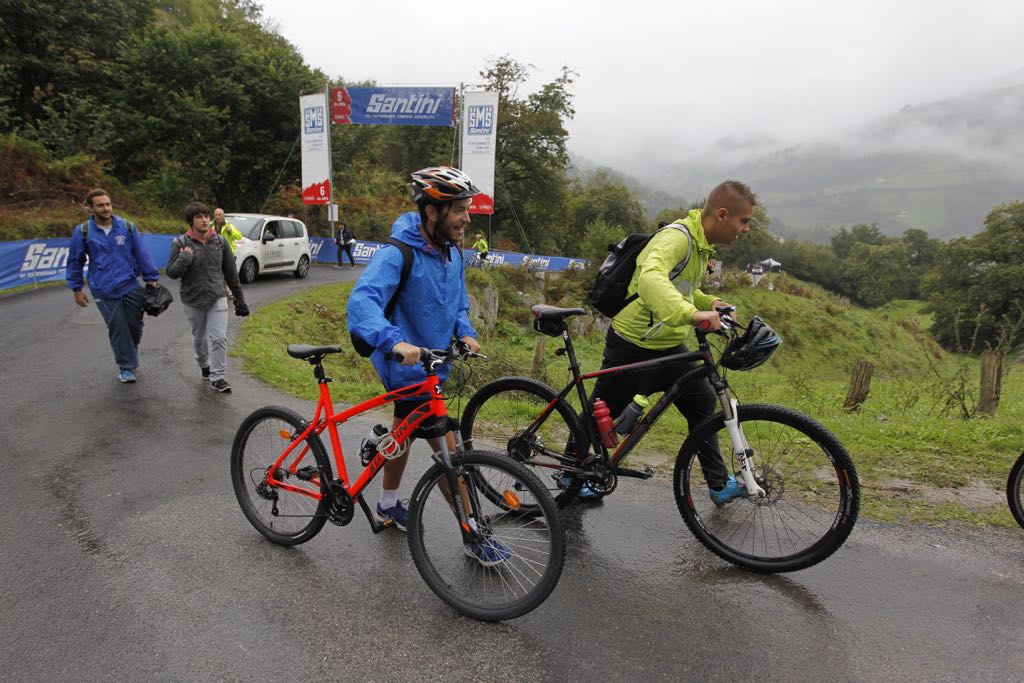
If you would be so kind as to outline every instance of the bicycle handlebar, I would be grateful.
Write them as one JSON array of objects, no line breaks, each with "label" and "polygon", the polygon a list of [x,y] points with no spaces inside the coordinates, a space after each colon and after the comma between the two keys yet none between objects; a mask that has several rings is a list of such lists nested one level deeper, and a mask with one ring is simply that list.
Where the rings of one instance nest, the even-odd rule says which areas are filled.
[{"label": "bicycle handlebar", "polygon": [[[430,349],[423,347],[419,348],[420,360],[426,370],[433,370],[441,365],[449,363],[457,359],[480,358],[487,358],[483,355],[469,350],[469,345],[460,340],[453,340],[452,344],[447,349]],[[394,357],[401,363],[405,359],[400,353],[393,353]]]}]

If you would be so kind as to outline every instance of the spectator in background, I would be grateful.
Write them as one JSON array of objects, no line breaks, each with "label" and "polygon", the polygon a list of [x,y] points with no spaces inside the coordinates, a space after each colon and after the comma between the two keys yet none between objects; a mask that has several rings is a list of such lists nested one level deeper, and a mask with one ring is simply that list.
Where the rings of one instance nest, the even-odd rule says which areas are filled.
[{"label": "spectator in background", "polygon": [[337,255],[338,263],[336,268],[343,268],[343,254],[347,254],[350,262],[350,268],[354,268],[355,264],[353,254],[353,249],[356,243],[356,239],[351,231],[345,222],[340,222],[336,234],[335,241],[338,251]]},{"label": "spectator in background", "polygon": [[229,287],[234,296],[234,311],[237,316],[248,316],[249,312],[239,280],[233,255],[225,240],[212,229],[209,208],[203,204],[194,202],[185,207],[185,218],[189,228],[187,232],[173,241],[166,271],[169,277],[181,280],[180,295],[191,329],[195,354],[203,378],[208,378],[213,388],[222,393],[231,392],[231,387],[225,379],[227,351],[228,301],[225,292]]},{"label": "spectator in background", "polygon": [[138,281],[140,274],[148,286],[157,286],[159,273],[135,225],[112,213],[112,205],[108,192],[94,188],[84,199],[91,213],[87,221],[73,228],[66,269],[67,286],[73,291],[75,303],[82,307],[88,306],[88,298],[82,290],[84,265],[88,259],[88,285],[106,325],[110,344],[122,383],[135,383],[138,366],[138,350],[143,330],[143,309],[144,291]]},{"label": "spectator in background", "polygon": [[483,237],[482,233],[477,233],[475,236],[475,241],[472,248],[478,252],[478,256],[481,262],[483,262],[487,260],[489,250],[487,241]]},{"label": "spectator in background", "polygon": [[225,219],[225,212],[220,208],[215,208],[213,215],[213,228],[215,232],[223,237],[227,243],[232,254],[236,251],[236,242],[245,236],[239,230]]}]

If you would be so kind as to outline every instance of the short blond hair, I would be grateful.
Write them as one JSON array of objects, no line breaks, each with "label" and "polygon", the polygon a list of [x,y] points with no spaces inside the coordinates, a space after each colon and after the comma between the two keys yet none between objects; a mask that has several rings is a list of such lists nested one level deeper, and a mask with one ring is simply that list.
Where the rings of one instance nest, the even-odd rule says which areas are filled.
[{"label": "short blond hair", "polygon": [[736,180],[727,180],[712,189],[708,195],[703,210],[712,212],[720,208],[724,208],[733,213],[746,209],[747,205],[754,206],[758,205],[758,199],[748,185]]}]

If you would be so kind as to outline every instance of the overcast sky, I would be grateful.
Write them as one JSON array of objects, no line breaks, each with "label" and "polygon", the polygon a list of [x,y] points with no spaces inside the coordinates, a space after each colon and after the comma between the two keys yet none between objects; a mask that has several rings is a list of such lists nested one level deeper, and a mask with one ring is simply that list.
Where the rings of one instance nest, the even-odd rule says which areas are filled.
[{"label": "overcast sky", "polygon": [[1020,0],[778,0],[755,2],[748,0],[615,0],[529,0],[452,3],[365,1],[262,0],[265,20],[300,50],[309,65],[350,81],[373,80],[382,85],[452,85],[477,83],[488,61],[505,54],[536,67],[529,91],[556,78],[563,64],[575,71],[575,119],[569,123],[570,150],[598,163],[617,164],[627,153],[639,150],[666,156],[683,149],[692,152],[726,136],[742,142],[767,138],[786,144],[822,139],[898,109],[1014,80],[1024,83],[1024,3]]}]

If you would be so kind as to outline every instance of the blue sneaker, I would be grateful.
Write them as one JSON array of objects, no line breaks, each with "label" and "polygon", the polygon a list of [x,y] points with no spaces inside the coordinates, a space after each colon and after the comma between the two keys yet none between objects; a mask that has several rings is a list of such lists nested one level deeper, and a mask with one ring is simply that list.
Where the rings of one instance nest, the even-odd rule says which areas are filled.
[{"label": "blue sneaker", "polygon": [[408,514],[408,509],[403,505],[402,501],[397,501],[394,506],[386,510],[382,509],[379,502],[376,506],[374,516],[377,521],[382,524],[392,524],[398,529],[404,532],[407,530]]},{"label": "blue sneaker", "polygon": [[[582,500],[590,500],[599,498],[604,496],[591,488],[589,483],[584,483],[576,497]],[[556,477],[556,484],[559,488],[564,489],[568,488],[574,480],[573,476],[569,474],[563,474],[559,477]]]},{"label": "blue sneaker", "polygon": [[119,374],[119,378],[120,382],[125,383],[133,383],[137,381],[136,376],[132,370],[128,369],[122,369]]},{"label": "blue sneaker", "polygon": [[511,551],[506,545],[496,538],[490,537],[477,542],[465,543],[463,548],[464,554],[476,560],[484,567],[491,567],[502,563],[508,560],[512,555]]},{"label": "blue sneaker", "polygon": [[721,507],[727,502],[744,494],[746,488],[736,480],[735,476],[729,475],[725,484],[721,489],[715,490],[709,488],[709,495],[712,501],[716,506]]}]

